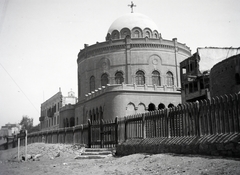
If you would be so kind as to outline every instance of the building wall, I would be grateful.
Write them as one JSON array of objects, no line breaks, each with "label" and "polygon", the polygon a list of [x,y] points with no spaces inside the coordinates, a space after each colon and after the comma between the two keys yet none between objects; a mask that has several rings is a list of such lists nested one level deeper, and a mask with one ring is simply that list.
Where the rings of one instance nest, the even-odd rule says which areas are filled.
[{"label": "building wall", "polygon": [[225,60],[220,62],[214,66],[213,67],[211,70],[210,77],[210,83],[211,91],[210,89],[211,97],[221,96],[221,95],[237,93],[240,92],[240,53],[239,55],[233,56]]},{"label": "building wall", "polygon": [[[108,74],[109,78],[109,84],[115,84],[115,75],[117,71],[121,71],[124,75],[124,82],[127,84],[131,84],[135,83],[136,72],[141,69],[145,74],[145,80],[146,84],[152,84],[152,73],[155,69],[160,73],[161,79],[161,84],[163,85],[167,84],[166,76],[167,72],[172,72],[174,79],[174,85],[180,86],[180,80],[179,63],[190,55],[190,51],[186,46],[185,50],[180,48],[175,54],[174,43],[176,41],[170,41],[150,40],[146,41],[145,39],[133,39],[125,43],[121,41],[116,42],[106,45],[106,43],[99,43],[95,45],[87,47],[80,52],[78,60],[79,84],[79,99],[81,100],[85,98],[85,94],[90,93],[90,77],[93,76],[95,77],[95,85],[96,89],[101,87],[101,75],[104,73]],[[115,46],[121,49],[111,50],[108,47],[112,47],[110,46]],[[101,54],[92,54],[102,49]],[[131,41],[132,46],[127,46],[131,43],[127,43]],[[108,48],[107,51],[103,48]],[[177,63],[174,61],[177,60]]]},{"label": "building wall", "polygon": [[[150,20],[138,14],[128,14],[116,20],[110,27],[106,37],[106,41],[92,45],[85,45],[83,49],[79,52],[77,61],[78,65],[78,102],[75,108],[75,121],[78,120],[79,124],[86,124],[88,119],[95,120],[101,119],[112,120],[117,116],[122,117],[151,110],[158,109],[158,105],[166,107],[181,104],[181,96],[179,90],[181,88],[179,63],[191,55],[191,49],[184,44],[178,42],[176,38],[169,40],[163,39],[157,30],[157,28]],[[116,81],[116,73],[119,72],[123,75],[123,81],[119,82]],[[102,83],[102,75],[107,75],[105,83]],[[155,83],[159,81],[161,83]]]},{"label": "building wall", "polygon": [[45,130],[53,128],[57,128],[59,124],[59,111],[62,106],[62,95],[61,91],[59,91],[53,96],[47,100],[43,103],[41,105],[41,117],[39,118],[40,122],[40,128],[41,130]]},{"label": "building wall", "polygon": [[74,119],[75,114],[75,110],[74,105],[69,104],[65,106],[60,109],[60,117],[59,128],[70,127],[74,126],[75,124],[75,117]]},{"label": "building wall", "polygon": [[[124,117],[124,116],[147,112],[152,110],[162,108],[163,106],[166,108],[172,106],[176,106],[181,103],[181,95],[179,91],[176,91],[176,87],[168,87],[166,86],[162,87],[142,85],[143,86],[121,84],[123,85],[109,85],[102,89],[94,92],[87,96],[85,100],[82,104],[78,104],[75,109],[75,116],[78,117],[79,124],[87,123],[87,119],[96,120],[102,119],[107,120],[111,120],[116,117]],[[155,108],[153,109],[150,105],[155,106]]]},{"label": "building wall", "polygon": [[[189,48],[173,39],[172,41],[166,40],[140,38],[136,39],[131,39],[126,39],[109,42],[98,43],[91,46],[85,46],[84,50],[80,51],[78,59],[79,102],[76,106],[75,112],[76,120],[81,124],[87,123],[88,118],[93,120],[102,118],[110,120],[117,116],[119,117],[148,111],[148,105],[152,103],[158,110],[158,106],[161,102],[167,108],[169,104],[178,105],[181,101],[180,92],[176,90],[181,87],[180,80],[180,72],[179,63],[186,58],[191,55]],[[101,86],[101,78],[102,74],[107,73],[109,81],[108,85],[110,89],[116,85],[115,78],[115,74],[119,71],[123,73],[124,81],[124,85],[118,85],[120,86],[124,86],[120,92],[116,89],[112,90],[107,90],[100,95],[94,96],[100,91],[104,91],[102,88],[107,88]],[[145,80],[145,85],[136,85],[136,72],[140,70],[144,72]],[[158,71],[160,74],[160,85],[153,85],[152,78],[153,71]],[[90,79],[93,75],[95,78],[95,90],[90,91]],[[167,82],[167,72],[171,72],[173,77],[173,84],[169,85]]]},{"label": "building wall", "polygon": [[[73,91],[68,92],[68,96],[63,96],[61,90],[54,95],[43,103],[41,105],[41,117],[39,118],[40,122],[40,130],[47,130],[57,128],[64,126],[62,121],[65,117],[69,115],[75,117],[72,114],[72,110],[69,110],[69,106],[73,106],[76,104],[77,100]],[[64,107],[63,112],[64,110],[63,114],[64,116],[60,118],[60,111],[62,107],[67,106],[68,106],[66,109]]]}]

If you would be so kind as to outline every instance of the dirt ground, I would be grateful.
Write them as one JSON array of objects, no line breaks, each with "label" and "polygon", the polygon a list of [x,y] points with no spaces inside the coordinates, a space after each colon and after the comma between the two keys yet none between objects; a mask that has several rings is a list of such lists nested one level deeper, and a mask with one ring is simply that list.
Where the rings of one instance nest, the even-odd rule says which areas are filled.
[{"label": "dirt ground", "polygon": [[[84,175],[108,175],[115,174],[119,175],[126,174],[161,174],[165,175],[169,174],[190,174],[188,175],[197,174],[205,175],[222,174],[240,174],[240,159],[233,159],[217,157],[209,157],[185,155],[165,154],[157,154],[153,155],[145,154],[136,154],[120,157],[109,156],[103,159],[73,159],[81,153],[82,149],[75,145],[52,144],[36,143],[34,144],[28,145],[28,152],[32,157],[37,156],[36,160],[31,159],[27,161],[17,161],[17,148],[0,151],[0,175],[56,175],[54,174],[61,175],[75,175],[79,174]],[[25,147],[20,147],[20,153],[24,155]]]}]

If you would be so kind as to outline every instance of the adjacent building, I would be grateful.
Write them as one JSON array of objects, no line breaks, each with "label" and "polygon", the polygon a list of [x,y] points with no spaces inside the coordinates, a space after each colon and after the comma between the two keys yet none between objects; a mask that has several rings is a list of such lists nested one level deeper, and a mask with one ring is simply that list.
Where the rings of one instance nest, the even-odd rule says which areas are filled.
[{"label": "adjacent building", "polygon": [[7,123],[9,124],[5,124],[5,126],[2,126],[0,130],[0,138],[2,138],[6,136],[11,136],[16,135],[20,132],[21,128],[22,127],[18,124],[13,124]]},{"label": "adjacent building", "polygon": [[196,53],[190,57],[180,63],[181,85],[182,99],[183,103],[188,102],[193,102],[197,100],[209,99],[212,97],[239,92],[238,78],[239,76],[239,58],[240,48],[218,48],[210,47],[208,48],[198,48]]},{"label": "adjacent building", "polygon": [[84,48],[79,52],[77,61],[78,67],[78,102],[75,106],[75,124],[82,124],[87,123],[87,120],[112,119],[116,117],[122,117],[139,113],[176,106],[181,103],[180,62],[191,56],[191,51],[189,47],[179,42],[174,38],[171,40],[163,39],[157,25],[151,19],[144,15],[136,13],[131,13],[122,16],[114,21],[107,32],[106,37],[106,41],[90,45],[85,44]]},{"label": "adjacent building", "polygon": [[60,88],[58,92],[50,98],[43,103],[41,105],[41,117],[39,118],[40,124],[40,130],[47,130],[52,129],[59,128],[60,120],[60,108],[64,107],[66,105],[73,105],[77,103],[77,97],[75,97],[75,95],[73,91],[68,92],[68,96],[63,96]]}]

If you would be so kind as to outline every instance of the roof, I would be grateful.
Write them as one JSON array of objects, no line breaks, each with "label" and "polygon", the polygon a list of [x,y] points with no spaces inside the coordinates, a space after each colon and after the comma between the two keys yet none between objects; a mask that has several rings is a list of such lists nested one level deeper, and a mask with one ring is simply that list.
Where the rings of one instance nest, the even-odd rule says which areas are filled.
[{"label": "roof", "polygon": [[236,55],[240,53],[240,47],[238,48],[231,48],[233,47],[227,48],[209,47],[205,47],[207,48],[198,48],[197,51],[198,55],[200,58],[199,66],[199,70],[202,72],[206,70],[210,70],[213,66],[219,62],[228,58],[232,56]]},{"label": "roof", "polygon": [[121,29],[126,28],[130,29],[131,30],[136,27],[138,27],[142,29],[148,28],[154,31],[154,30],[159,31],[157,25],[148,17],[142,14],[136,13],[128,13],[130,14],[126,14],[120,17],[113,22],[108,31],[108,33],[112,33],[112,31],[116,30],[121,31]]}]

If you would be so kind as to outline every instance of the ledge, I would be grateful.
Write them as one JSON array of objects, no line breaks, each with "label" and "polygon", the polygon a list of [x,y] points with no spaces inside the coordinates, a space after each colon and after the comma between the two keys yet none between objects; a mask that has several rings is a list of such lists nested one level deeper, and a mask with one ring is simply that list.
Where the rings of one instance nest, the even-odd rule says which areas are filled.
[{"label": "ledge", "polygon": [[240,133],[229,133],[231,134],[208,135],[202,136],[196,137],[198,136],[187,137],[157,138],[135,139],[131,139],[118,145],[116,149],[116,154],[120,156],[133,154],[138,153],[148,153],[152,154],[165,153],[190,154],[196,154],[217,156],[240,157]]},{"label": "ledge", "polygon": [[167,93],[165,92],[174,93],[180,94],[179,90],[175,85],[173,86],[168,86],[164,85],[162,86],[150,85],[146,85],[126,84],[117,84],[113,85],[107,84],[107,86],[102,86],[102,87],[95,90],[90,93],[85,94],[85,100],[89,100],[93,98],[101,95],[107,92],[112,92],[116,91],[119,92],[123,91],[128,92],[153,92],[158,93],[162,92]]}]

